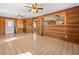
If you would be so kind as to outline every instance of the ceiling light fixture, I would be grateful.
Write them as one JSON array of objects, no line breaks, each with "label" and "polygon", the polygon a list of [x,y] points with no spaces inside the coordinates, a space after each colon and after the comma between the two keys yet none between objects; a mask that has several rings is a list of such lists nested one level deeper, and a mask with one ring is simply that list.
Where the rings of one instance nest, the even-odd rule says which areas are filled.
[{"label": "ceiling light fixture", "polygon": [[37,3],[35,3],[31,6],[33,7],[33,12],[35,13],[39,12],[37,10]]}]

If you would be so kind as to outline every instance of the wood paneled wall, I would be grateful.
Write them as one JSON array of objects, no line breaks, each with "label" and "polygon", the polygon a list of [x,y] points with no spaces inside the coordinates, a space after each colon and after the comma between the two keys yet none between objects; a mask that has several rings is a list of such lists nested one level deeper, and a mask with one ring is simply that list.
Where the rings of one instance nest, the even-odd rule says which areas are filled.
[{"label": "wood paneled wall", "polygon": [[79,6],[76,7],[72,8],[66,10],[66,16],[67,14],[66,19],[66,24],[70,25],[68,27],[67,25],[68,31],[68,35],[67,33],[68,39],[69,40],[73,42],[79,43]]},{"label": "wood paneled wall", "polygon": [[66,25],[46,25],[48,26],[44,27],[44,35],[55,37],[62,38],[62,39],[66,37],[67,35],[67,29]]},{"label": "wood paneled wall", "polygon": [[71,8],[65,10],[59,11],[54,13],[48,14],[44,16],[41,17],[47,17],[59,14],[64,14],[64,24],[56,25],[57,24],[44,26],[43,30],[43,34],[47,36],[55,37],[68,41],[76,43],[79,43],[79,6]]},{"label": "wood paneled wall", "polygon": [[0,17],[0,35],[4,35],[5,33],[5,18],[4,17]]},{"label": "wood paneled wall", "polygon": [[[33,22],[32,18],[22,19],[14,18],[14,29],[15,33],[22,33],[29,32],[33,32]],[[5,34],[5,19],[10,17],[0,17],[0,35],[1,35]]]},{"label": "wood paneled wall", "polygon": [[24,19],[24,32],[33,32],[33,19],[31,18],[28,18]]}]

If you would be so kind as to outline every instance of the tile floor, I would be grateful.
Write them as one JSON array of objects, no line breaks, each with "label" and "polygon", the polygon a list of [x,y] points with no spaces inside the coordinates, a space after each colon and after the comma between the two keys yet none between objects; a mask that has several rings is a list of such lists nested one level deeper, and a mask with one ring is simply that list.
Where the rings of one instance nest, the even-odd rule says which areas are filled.
[{"label": "tile floor", "polygon": [[6,37],[2,36],[0,38],[0,55],[79,55],[79,45],[77,44],[72,43],[68,42],[55,38],[43,36],[36,35],[34,32],[34,34],[32,33],[23,33],[19,34],[11,35],[4,36]]}]

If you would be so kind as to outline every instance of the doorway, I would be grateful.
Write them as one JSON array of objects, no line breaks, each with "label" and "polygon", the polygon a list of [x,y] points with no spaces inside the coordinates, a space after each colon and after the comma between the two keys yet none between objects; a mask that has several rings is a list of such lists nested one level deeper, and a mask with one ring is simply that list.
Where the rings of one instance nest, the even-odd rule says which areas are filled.
[{"label": "doorway", "polygon": [[14,34],[14,19],[10,19],[9,18],[5,19],[5,34]]},{"label": "doorway", "polygon": [[36,21],[33,22],[33,28],[35,32],[36,30]]},{"label": "doorway", "polygon": [[36,24],[37,20],[36,22],[37,19],[33,19],[33,32],[36,32],[37,28]]}]

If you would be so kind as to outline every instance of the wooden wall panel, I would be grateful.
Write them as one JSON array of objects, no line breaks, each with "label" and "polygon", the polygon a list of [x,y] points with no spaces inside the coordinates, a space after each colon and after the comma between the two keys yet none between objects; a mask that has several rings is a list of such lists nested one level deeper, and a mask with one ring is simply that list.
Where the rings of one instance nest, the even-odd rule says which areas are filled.
[{"label": "wooden wall panel", "polygon": [[72,41],[73,42],[79,43],[79,6],[76,7],[72,8],[71,8],[67,10],[66,11],[67,19],[66,23],[70,25],[68,28],[68,39]]},{"label": "wooden wall panel", "polygon": [[44,28],[44,35],[47,35],[60,38],[66,38],[67,34],[67,29],[66,25],[49,25],[45,27]]},{"label": "wooden wall panel", "polygon": [[0,17],[0,35],[4,35],[5,33],[5,18],[4,17]]},{"label": "wooden wall panel", "polygon": [[79,24],[79,6],[77,7],[71,8],[67,10],[66,11],[67,19],[66,23],[69,24]]}]

